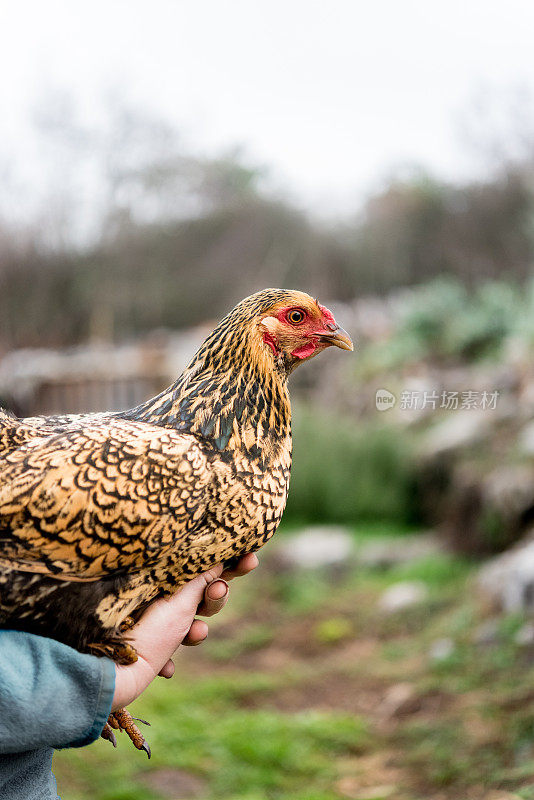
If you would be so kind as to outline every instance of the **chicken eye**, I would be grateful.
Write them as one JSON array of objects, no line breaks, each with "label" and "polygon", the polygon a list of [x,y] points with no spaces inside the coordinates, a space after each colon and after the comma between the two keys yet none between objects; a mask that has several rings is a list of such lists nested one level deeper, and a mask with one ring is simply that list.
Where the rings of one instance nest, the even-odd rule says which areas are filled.
[{"label": "chicken eye", "polygon": [[305,318],[305,312],[299,309],[294,309],[289,311],[287,315],[287,320],[292,324],[296,325],[302,322]]}]

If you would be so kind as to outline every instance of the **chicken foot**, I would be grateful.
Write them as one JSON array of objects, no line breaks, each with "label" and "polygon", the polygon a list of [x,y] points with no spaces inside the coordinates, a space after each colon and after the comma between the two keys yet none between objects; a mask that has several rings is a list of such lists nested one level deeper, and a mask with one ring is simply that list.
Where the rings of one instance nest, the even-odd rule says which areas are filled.
[{"label": "chicken foot", "polygon": [[114,747],[118,746],[114,730],[125,731],[137,750],[144,750],[150,760],[151,757],[151,749],[135,722],[140,722],[147,725],[151,725],[147,721],[132,717],[130,713],[125,709],[119,709],[111,713],[101,735],[102,738],[110,741]]}]

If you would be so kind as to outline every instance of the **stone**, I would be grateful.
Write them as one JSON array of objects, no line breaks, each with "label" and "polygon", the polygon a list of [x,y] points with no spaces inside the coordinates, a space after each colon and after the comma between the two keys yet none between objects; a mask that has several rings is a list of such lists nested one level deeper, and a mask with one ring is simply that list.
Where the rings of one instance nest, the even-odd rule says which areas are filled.
[{"label": "stone", "polygon": [[518,438],[518,444],[519,448],[523,454],[530,456],[534,456],[534,419],[533,421],[528,422],[519,433]]},{"label": "stone", "polygon": [[449,452],[461,450],[478,443],[487,432],[488,426],[487,415],[482,410],[468,409],[470,410],[457,411],[444,419],[434,426],[426,433],[421,450],[422,455],[431,458],[439,456]]},{"label": "stone", "polygon": [[297,569],[315,569],[327,566],[343,565],[353,558],[355,550],[354,539],[350,532],[340,526],[313,526],[295,535],[284,537],[278,540],[275,553],[276,560],[286,567]]},{"label": "stone", "polygon": [[402,581],[392,585],[384,592],[379,600],[379,608],[383,611],[389,613],[394,613],[417,605],[424,601],[428,595],[428,590],[426,585],[421,581]]},{"label": "stone", "polygon": [[407,683],[399,683],[389,687],[386,692],[384,697],[377,710],[377,715],[383,720],[389,720],[395,717],[403,715],[403,712],[407,711],[412,707],[417,696],[414,685]]},{"label": "stone", "polygon": [[510,550],[487,562],[480,570],[477,581],[478,586],[483,595],[497,608],[508,613],[517,612],[534,613],[534,539],[529,537]]},{"label": "stone", "polygon": [[378,568],[385,568],[408,563],[437,554],[443,551],[443,543],[433,531],[410,536],[393,538],[389,537],[379,538],[360,543],[357,547],[356,556],[358,563],[365,567]]},{"label": "stone", "polygon": [[524,647],[528,647],[534,645],[534,624],[531,622],[526,622],[516,633],[514,639],[515,643],[520,646]]},{"label": "stone", "polygon": [[519,526],[521,516],[530,509],[534,502],[534,467],[530,464],[505,464],[497,467],[486,477],[483,483],[484,500],[492,507],[498,510],[501,517],[506,520],[515,521]]},{"label": "stone", "polygon": [[429,656],[431,660],[440,662],[447,659],[454,653],[454,644],[453,639],[446,637],[437,640],[433,643],[429,651]]},{"label": "stone", "polygon": [[489,646],[495,644],[500,640],[499,629],[499,624],[500,620],[498,617],[486,620],[479,625],[476,629],[473,636],[473,640],[476,645]]}]

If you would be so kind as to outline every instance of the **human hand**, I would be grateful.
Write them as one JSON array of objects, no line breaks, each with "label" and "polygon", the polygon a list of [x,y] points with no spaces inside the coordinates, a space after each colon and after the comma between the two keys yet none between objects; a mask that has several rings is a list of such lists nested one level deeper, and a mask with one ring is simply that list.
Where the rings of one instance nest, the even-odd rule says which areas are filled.
[{"label": "human hand", "polygon": [[138,661],[129,665],[116,665],[116,677],[112,711],[125,707],[143,692],[157,675],[170,679],[174,672],[174,666],[171,657],[181,644],[192,646],[200,644],[208,635],[208,623],[194,618],[197,613],[207,616],[212,616],[223,608],[228,598],[228,586],[226,581],[252,571],[258,564],[257,556],[252,553],[241,558],[235,568],[224,571],[222,566],[218,565],[189,582],[169,598],[161,598],[150,605],[139,620],[128,632],[128,640],[137,651]]}]

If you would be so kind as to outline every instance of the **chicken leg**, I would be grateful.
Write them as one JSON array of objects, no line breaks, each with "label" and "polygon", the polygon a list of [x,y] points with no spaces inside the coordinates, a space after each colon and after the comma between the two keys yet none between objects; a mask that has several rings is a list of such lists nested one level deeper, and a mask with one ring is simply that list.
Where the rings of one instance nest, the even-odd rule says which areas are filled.
[{"label": "chicken leg", "polygon": [[[118,744],[114,730],[125,731],[136,748],[145,751],[150,760],[151,754],[151,749],[135,722],[140,722],[146,725],[151,725],[147,721],[132,717],[126,709],[122,708],[116,710],[109,715],[108,720],[101,734],[101,738],[110,741],[115,748]],[[134,664],[138,657],[135,648],[122,638],[111,643],[91,645],[92,653],[96,651],[101,655],[107,656],[117,663],[123,665]],[[128,630],[134,625],[135,621],[130,615],[121,623],[121,633]]]},{"label": "chicken leg", "polygon": [[151,749],[135,722],[140,722],[147,725],[151,725],[147,721],[132,717],[130,713],[125,709],[118,709],[109,716],[106,724],[101,734],[101,738],[109,740],[116,748],[117,742],[114,730],[125,731],[128,736],[136,748],[145,751],[149,759],[151,758]]}]

